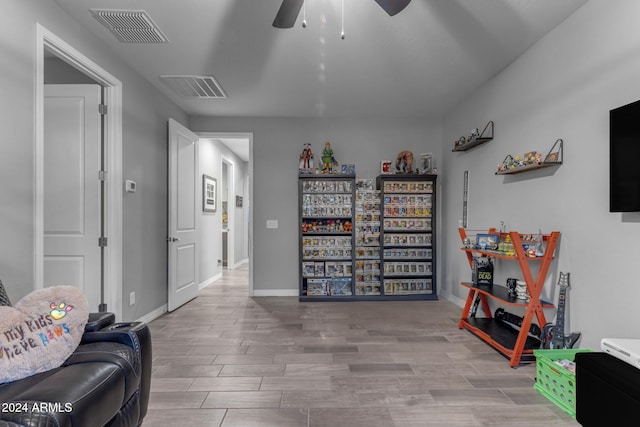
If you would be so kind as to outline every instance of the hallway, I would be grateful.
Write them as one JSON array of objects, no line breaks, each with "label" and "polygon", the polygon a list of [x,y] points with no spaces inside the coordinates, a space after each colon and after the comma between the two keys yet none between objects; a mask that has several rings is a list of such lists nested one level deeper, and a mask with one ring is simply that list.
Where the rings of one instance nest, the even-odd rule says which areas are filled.
[{"label": "hallway", "polygon": [[467,332],[457,329],[458,307],[448,301],[300,303],[296,297],[273,297],[251,298],[247,297],[248,265],[226,272],[221,279],[201,291],[199,297],[172,313],[166,314],[150,323],[153,339],[154,364],[151,399],[144,427],[170,425],[228,427],[328,427],[501,426],[546,427],[551,425],[580,426],[574,420],[534,390],[535,367],[531,365],[512,370],[505,358]]}]

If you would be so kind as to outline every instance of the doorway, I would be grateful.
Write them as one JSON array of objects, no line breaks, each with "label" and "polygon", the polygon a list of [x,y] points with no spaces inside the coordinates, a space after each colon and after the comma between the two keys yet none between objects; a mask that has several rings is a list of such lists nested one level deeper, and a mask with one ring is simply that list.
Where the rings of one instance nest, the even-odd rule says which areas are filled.
[{"label": "doorway", "polygon": [[[235,269],[248,263],[248,290],[249,296],[253,296],[253,246],[252,211],[251,207],[253,186],[252,180],[253,176],[253,134],[248,132],[198,132],[202,142],[207,139],[209,142],[199,147],[206,150],[201,153],[201,167],[205,168],[202,172],[208,171],[218,177],[220,200],[225,202],[227,217],[226,221],[227,231],[227,267],[222,267],[223,233],[223,218],[216,218],[216,225],[211,227],[214,234],[202,237],[210,239],[215,239],[214,243],[217,248],[213,249],[213,253],[220,254],[218,272],[221,278],[223,273]],[[223,212],[223,206],[220,202],[218,216]],[[224,180],[230,185],[223,185]]]},{"label": "doorway", "polygon": [[102,282],[99,286],[100,298],[99,308],[113,312],[119,320],[122,315],[122,267],[121,263],[122,245],[122,187],[117,183],[122,182],[122,88],[121,82],[74,48],[41,25],[36,24],[36,98],[35,121],[36,129],[34,154],[35,158],[35,188],[34,255],[35,289],[46,286],[45,277],[45,167],[45,56],[54,56],[102,87],[102,103],[109,106],[108,113],[104,117],[102,129],[104,145],[101,149],[104,161],[101,175],[96,171],[97,179],[102,180],[103,192],[101,204],[105,208],[101,234],[104,239],[96,239],[95,244],[102,246],[103,268],[101,272]]}]

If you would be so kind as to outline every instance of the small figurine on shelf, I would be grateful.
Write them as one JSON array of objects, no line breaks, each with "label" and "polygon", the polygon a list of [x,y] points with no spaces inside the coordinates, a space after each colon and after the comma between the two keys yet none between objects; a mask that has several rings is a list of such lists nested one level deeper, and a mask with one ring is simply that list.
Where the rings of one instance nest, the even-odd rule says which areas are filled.
[{"label": "small figurine on shelf", "polygon": [[498,166],[498,172],[503,172],[512,169],[516,167],[515,164],[513,156],[509,154],[505,158],[502,163]]},{"label": "small figurine on shelf", "polygon": [[324,148],[322,153],[323,167],[323,173],[333,173],[333,166],[338,166],[338,163],[333,155],[333,151],[331,147],[331,142],[327,141]]},{"label": "small figurine on shelf", "polygon": [[299,171],[302,173],[312,173],[313,167],[313,160],[314,156],[310,144],[306,143],[304,146],[303,150],[300,155],[299,166]]},{"label": "small figurine on shelf", "polygon": [[434,170],[433,167],[433,160],[432,153],[421,153],[420,156],[422,164],[422,166],[421,173],[426,174],[432,174]]},{"label": "small figurine on shelf", "polygon": [[412,173],[413,154],[411,151],[405,150],[398,153],[396,160],[396,165],[395,165],[397,173]]},{"label": "small figurine on shelf", "polygon": [[392,162],[388,160],[382,160],[380,164],[380,173],[383,174],[391,174],[391,168]]}]

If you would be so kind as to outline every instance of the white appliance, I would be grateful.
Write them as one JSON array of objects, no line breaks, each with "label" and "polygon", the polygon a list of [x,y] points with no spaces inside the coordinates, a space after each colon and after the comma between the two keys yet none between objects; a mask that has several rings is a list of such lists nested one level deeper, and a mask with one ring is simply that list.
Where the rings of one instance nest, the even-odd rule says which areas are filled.
[{"label": "white appliance", "polygon": [[628,363],[637,368],[640,368],[640,339],[618,338],[603,338],[601,341],[601,350],[615,357]]}]

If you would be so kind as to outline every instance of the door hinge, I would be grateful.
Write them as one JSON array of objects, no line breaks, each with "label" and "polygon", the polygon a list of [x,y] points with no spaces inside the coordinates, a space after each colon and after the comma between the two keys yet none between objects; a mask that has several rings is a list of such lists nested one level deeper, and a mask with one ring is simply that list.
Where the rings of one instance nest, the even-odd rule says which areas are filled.
[{"label": "door hinge", "polygon": [[99,114],[104,115],[108,114],[107,113],[107,105],[105,104],[99,104],[98,106]]},{"label": "door hinge", "polygon": [[98,177],[99,181],[105,181],[106,179],[106,171],[102,170],[98,171]]},{"label": "door hinge", "polygon": [[98,243],[99,247],[107,247],[107,238],[105,237],[99,237],[99,241]]}]

